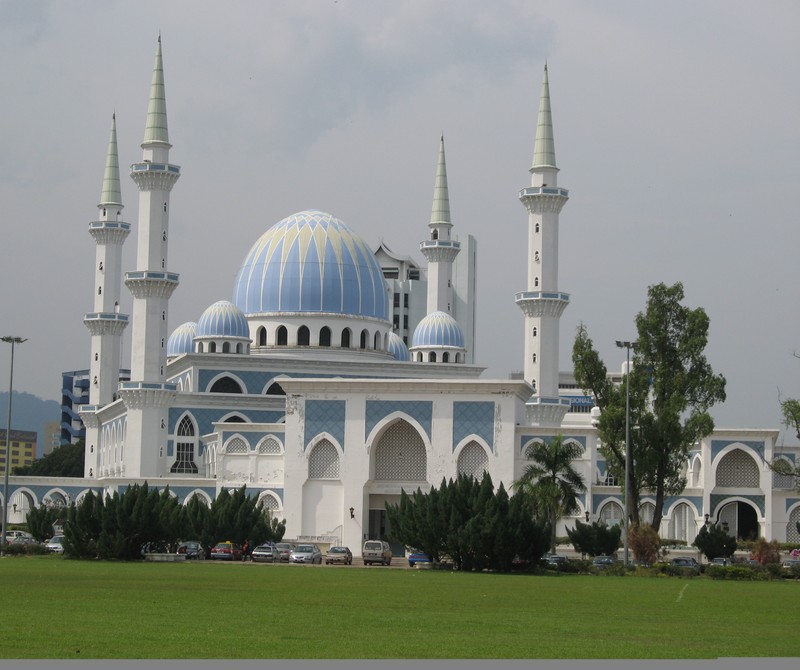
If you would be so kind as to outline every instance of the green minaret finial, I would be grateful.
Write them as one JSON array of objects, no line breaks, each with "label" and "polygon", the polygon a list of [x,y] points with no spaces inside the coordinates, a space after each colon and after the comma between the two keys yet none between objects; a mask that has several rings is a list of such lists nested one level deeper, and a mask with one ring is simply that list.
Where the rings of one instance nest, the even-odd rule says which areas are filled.
[{"label": "green minaret finial", "polygon": [[162,144],[169,144],[166,105],[162,56],[161,37],[159,32],[155,62],[154,68],[143,144],[157,143]]},{"label": "green minaret finial", "polygon": [[557,169],[556,162],[550,100],[549,83],[547,66],[545,63],[544,76],[541,92],[534,152],[531,170],[546,168]]},{"label": "green minaret finial", "polygon": [[103,180],[102,190],[98,207],[114,206],[119,208],[123,207],[122,203],[119,168],[116,127],[115,112],[112,116],[112,121]]},{"label": "green minaret finial", "polygon": [[444,140],[442,135],[440,143],[440,148],[436,174],[432,212],[429,226],[443,225],[451,225],[451,221],[445,155]]}]

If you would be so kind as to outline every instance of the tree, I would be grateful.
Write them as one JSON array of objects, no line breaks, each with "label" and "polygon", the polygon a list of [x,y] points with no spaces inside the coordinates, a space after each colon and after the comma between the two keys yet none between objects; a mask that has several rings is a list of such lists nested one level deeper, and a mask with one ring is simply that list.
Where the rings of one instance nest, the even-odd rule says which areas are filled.
[{"label": "tree", "polygon": [[15,467],[12,471],[12,475],[37,476],[72,477],[84,477],[84,460],[85,452],[83,439],[73,444],[65,444],[57,447],[50,453],[28,465]]},{"label": "tree", "polygon": [[737,542],[725,529],[721,524],[715,524],[711,523],[703,526],[700,530],[693,543],[706,557],[710,563],[716,557],[729,558],[733,555],[737,547]]},{"label": "tree", "polygon": [[594,522],[590,524],[585,524],[577,521],[574,529],[567,528],[567,534],[575,550],[583,555],[593,556],[604,555],[612,555],[618,550],[622,543],[621,537],[622,529],[620,525],[609,526],[601,522]]},{"label": "tree", "polygon": [[[662,283],[649,287],[646,310],[637,314],[635,321],[638,336],[631,367],[620,386],[612,383],[584,325],[579,326],[572,355],[576,379],[586,393],[591,393],[601,411],[597,427],[601,442],[600,452],[605,456],[611,474],[623,482],[629,495],[631,519],[638,525],[640,491],[647,490],[655,492],[655,513],[651,526],[658,531],[663,514],[665,496],[680,493],[686,484],[682,471],[692,445],[713,431],[714,423],[708,411],[715,403],[725,401],[725,378],[714,373],[704,354],[708,339],[709,318],[702,308],[691,309],[682,305],[684,291],[681,282],[669,287]],[[625,463],[626,392],[630,395],[630,441],[632,461],[627,482]]]},{"label": "tree", "polygon": [[528,446],[525,456],[533,462],[526,466],[520,479],[513,483],[513,487],[531,498],[535,513],[550,522],[551,532],[550,550],[554,553],[556,546],[556,525],[560,517],[573,514],[579,510],[577,495],[586,489],[583,477],[576,470],[571,463],[584,453],[581,445],[573,441],[565,441],[560,433],[549,442],[534,442]]}]

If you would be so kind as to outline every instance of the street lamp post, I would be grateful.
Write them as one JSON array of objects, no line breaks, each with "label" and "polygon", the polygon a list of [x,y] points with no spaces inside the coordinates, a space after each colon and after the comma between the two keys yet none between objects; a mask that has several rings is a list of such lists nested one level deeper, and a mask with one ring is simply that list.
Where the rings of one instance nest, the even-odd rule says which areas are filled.
[{"label": "street lamp post", "polygon": [[11,429],[11,420],[13,385],[13,375],[14,353],[15,344],[20,344],[26,341],[26,338],[10,336],[3,336],[0,340],[11,344],[11,352],[10,375],[7,420],[6,434],[3,497],[2,536],[0,539],[0,546],[4,547],[6,543],[6,537],[8,502],[8,482],[10,466],[11,443],[10,439]]},{"label": "street lamp post", "polygon": [[616,341],[617,347],[626,348],[626,386],[625,441],[625,478],[624,501],[624,565],[628,567],[629,561],[629,531],[630,479],[631,461],[630,438],[630,353],[631,349],[635,349],[637,345],[637,341]]}]

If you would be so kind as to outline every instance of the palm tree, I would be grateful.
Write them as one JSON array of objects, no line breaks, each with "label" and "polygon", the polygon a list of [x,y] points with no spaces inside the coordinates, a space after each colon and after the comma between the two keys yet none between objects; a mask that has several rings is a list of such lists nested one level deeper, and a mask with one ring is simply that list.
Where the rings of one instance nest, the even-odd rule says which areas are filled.
[{"label": "palm tree", "polygon": [[551,552],[555,553],[557,520],[562,516],[572,514],[579,510],[577,494],[585,490],[584,480],[571,463],[583,453],[583,448],[575,441],[564,442],[563,436],[559,434],[548,443],[536,441],[527,448],[525,455],[532,463],[526,467],[520,479],[514,482],[513,487],[531,497],[535,513],[548,519],[551,525]]}]

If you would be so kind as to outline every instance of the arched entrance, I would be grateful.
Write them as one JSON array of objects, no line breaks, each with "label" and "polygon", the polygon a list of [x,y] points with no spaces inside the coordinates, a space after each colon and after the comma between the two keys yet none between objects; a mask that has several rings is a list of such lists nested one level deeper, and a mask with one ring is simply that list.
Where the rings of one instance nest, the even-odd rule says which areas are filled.
[{"label": "arched entrance", "polygon": [[728,526],[728,533],[733,537],[743,540],[756,540],[760,537],[761,533],[756,511],[750,504],[740,501],[731,501],[723,506],[718,513],[718,523]]}]

